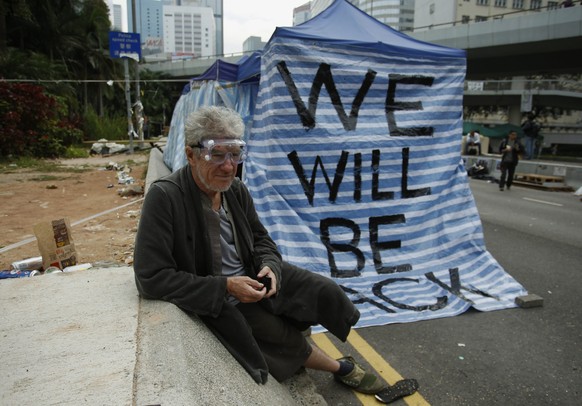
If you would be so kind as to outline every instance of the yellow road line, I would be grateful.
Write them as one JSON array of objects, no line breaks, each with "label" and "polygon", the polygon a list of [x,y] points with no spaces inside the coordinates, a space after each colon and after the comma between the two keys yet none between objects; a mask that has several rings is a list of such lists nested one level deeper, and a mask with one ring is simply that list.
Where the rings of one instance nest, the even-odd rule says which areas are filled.
[{"label": "yellow road line", "polygon": [[[378,373],[382,377],[391,385],[404,378],[370,346],[355,330],[352,329],[348,337],[348,341],[360,354]],[[407,404],[413,406],[431,406],[418,392],[414,394],[406,397],[404,399]]]},{"label": "yellow road line", "polygon": [[[341,358],[343,355],[339,350],[325,334],[326,333],[319,333],[317,334],[311,335],[311,338],[320,349],[331,357],[335,359]],[[353,391],[357,397],[360,402],[365,406],[378,406],[379,404],[373,395],[368,395]]]}]

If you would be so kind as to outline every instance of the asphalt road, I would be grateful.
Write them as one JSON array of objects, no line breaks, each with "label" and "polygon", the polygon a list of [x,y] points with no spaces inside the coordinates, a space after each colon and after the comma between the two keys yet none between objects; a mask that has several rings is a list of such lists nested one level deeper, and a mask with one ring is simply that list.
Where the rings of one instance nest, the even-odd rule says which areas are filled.
[{"label": "asphalt road", "polygon": [[[582,201],[571,193],[537,190],[514,185],[510,191],[499,192],[496,184],[478,180],[469,180],[482,221],[487,248],[500,264],[531,293],[544,298],[544,306],[526,309],[519,308],[483,313],[471,310],[457,317],[360,329],[355,330],[370,347],[403,377],[417,378],[420,385],[419,398],[396,401],[394,405],[408,404],[449,406],[466,405],[529,405],[556,405],[565,406],[582,404],[582,310],[580,300],[582,293]],[[358,398],[350,391],[333,382],[328,374],[309,371],[319,391],[330,405],[348,405],[375,404],[373,398]],[[362,357],[352,345],[342,343],[329,337],[342,353]]]}]

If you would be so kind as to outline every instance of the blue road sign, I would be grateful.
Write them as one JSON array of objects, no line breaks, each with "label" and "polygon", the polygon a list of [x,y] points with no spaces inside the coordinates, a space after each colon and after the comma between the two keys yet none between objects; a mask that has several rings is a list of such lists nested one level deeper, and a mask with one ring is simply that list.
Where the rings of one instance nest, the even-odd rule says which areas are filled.
[{"label": "blue road sign", "polygon": [[110,31],[109,34],[109,40],[110,56],[113,58],[120,58],[127,57],[138,61],[141,57],[141,48],[140,33],[129,33]]}]

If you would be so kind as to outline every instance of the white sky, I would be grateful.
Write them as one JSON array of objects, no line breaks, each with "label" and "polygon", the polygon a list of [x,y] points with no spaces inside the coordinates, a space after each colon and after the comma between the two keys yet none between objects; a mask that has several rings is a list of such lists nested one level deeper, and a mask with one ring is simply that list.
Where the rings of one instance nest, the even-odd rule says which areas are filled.
[{"label": "white sky", "polygon": [[293,20],[293,9],[298,7],[308,2],[308,0],[223,0],[224,28],[224,54],[237,53],[242,52],[242,44],[250,36],[259,36],[263,42],[268,42],[276,27],[288,27],[292,26]]}]

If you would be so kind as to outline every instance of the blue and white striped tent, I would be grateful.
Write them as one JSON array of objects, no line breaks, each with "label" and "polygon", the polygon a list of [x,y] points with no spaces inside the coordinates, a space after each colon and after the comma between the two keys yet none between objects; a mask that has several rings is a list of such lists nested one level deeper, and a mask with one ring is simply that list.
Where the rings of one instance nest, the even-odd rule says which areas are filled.
[{"label": "blue and white striped tent", "polygon": [[276,29],[261,57],[261,79],[249,140],[249,158],[245,165],[244,179],[252,194],[261,219],[278,245],[285,260],[336,280],[357,305],[362,315],[358,327],[454,316],[472,307],[485,311],[515,307],[514,298],[527,293],[486,250],[480,220],[459,151],[460,135],[462,131],[462,104],[466,59],[464,51],[417,41],[382,24],[344,0],[336,0],[327,10],[300,26]]}]

